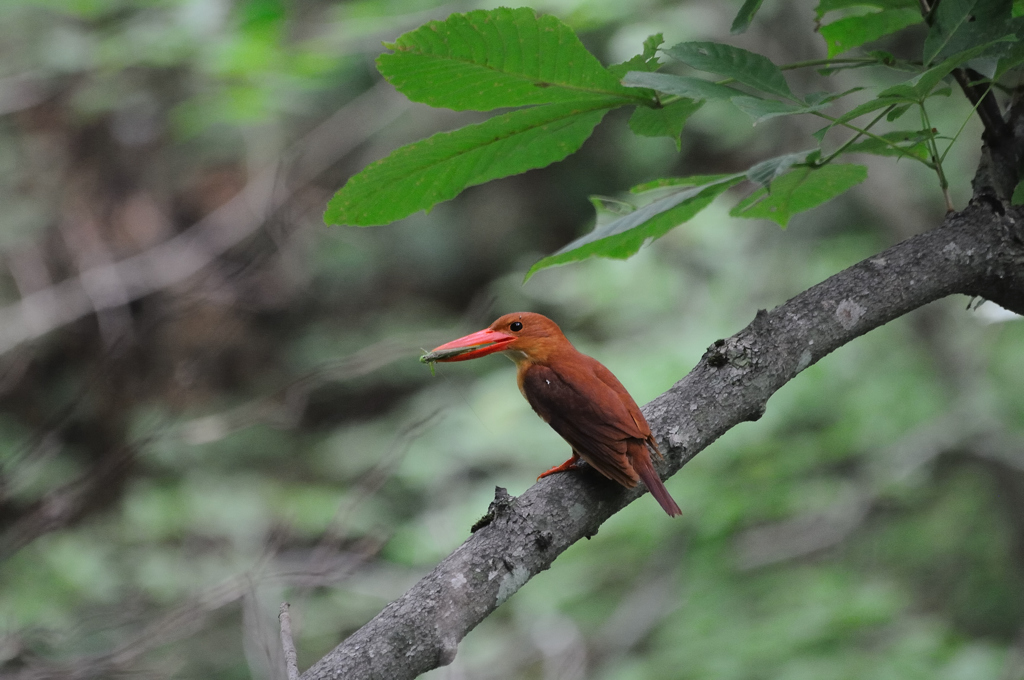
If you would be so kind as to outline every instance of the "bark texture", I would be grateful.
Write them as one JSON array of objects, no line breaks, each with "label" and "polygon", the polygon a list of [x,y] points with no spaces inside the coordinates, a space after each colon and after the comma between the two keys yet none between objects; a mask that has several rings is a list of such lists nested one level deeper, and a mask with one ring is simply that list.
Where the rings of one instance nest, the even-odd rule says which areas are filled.
[{"label": "bark texture", "polygon": [[[747,327],[730,338],[716,341],[688,375],[642,409],[666,458],[656,464],[662,476],[669,476],[734,425],[760,418],[771,395],[811,364],[861,335],[930,302],[955,293],[986,298],[1024,315],[1024,209],[1009,204],[1006,188],[1016,185],[1022,135],[1019,123],[1014,136],[988,142],[975,183],[975,200],[963,211],[949,214],[940,227],[912,238],[840,272],[770,311],[761,310]],[[417,584],[303,674],[303,680],[350,679],[406,680],[454,660],[459,640],[535,575],[546,569],[572,543],[595,534],[603,522],[647,490],[626,490],[589,471],[545,478],[515,499],[499,488],[489,512],[470,538]]]}]

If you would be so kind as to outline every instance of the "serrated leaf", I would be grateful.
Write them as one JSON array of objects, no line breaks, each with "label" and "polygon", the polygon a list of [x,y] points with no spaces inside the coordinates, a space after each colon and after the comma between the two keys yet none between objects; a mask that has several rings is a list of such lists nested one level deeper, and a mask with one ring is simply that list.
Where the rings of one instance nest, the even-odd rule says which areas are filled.
[{"label": "serrated leaf", "polygon": [[732,209],[729,214],[737,217],[770,219],[785,228],[793,215],[813,208],[843,193],[865,179],[867,175],[867,168],[860,165],[829,164],[817,168],[805,167],[796,168],[774,181],[769,192],[766,188],[759,189]]},{"label": "serrated leaf", "polygon": [[774,180],[788,171],[794,164],[804,162],[811,153],[818,151],[818,149],[805,151],[782,155],[757,163],[748,170],[745,175],[748,180],[766,187]]},{"label": "serrated leaf", "polygon": [[763,99],[747,96],[736,96],[731,99],[732,103],[738,108],[752,117],[755,125],[765,120],[780,116],[817,112],[827,107],[828,103],[807,106],[770,99]]},{"label": "serrated leaf", "polygon": [[927,65],[956,53],[971,49],[983,44],[990,44],[992,49],[1001,48],[1004,53],[1007,46],[999,46],[999,38],[1008,34],[1008,25],[1011,19],[1011,0],[942,0],[938,5],[934,14],[932,25],[925,40],[923,51],[923,63]]},{"label": "serrated leaf", "polygon": [[539,16],[530,8],[499,8],[452,15],[444,21],[433,21],[401,36],[387,47],[395,52],[380,55],[377,60],[378,68],[388,81],[411,100],[457,110],[491,110],[496,108],[571,102],[613,96],[636,99],[639,94],[621,86],[616,78],[582,44],[572,29],[551,15]]},{"label": "serrated leaf", "polygon": [[371,226],[386,224],[454,197],[467,187],[548,165],[562,159],[580,147],[609,109],[622,105],[622,100],[612,99],[584,104],[554,104],[515,111],[451,132],[440,133],[398,149],[385,158],[371,164],[350,179],[329,202],[324,218],[326,223]]},{"label": "serrated leaf", "polygon": [[733,22],[730,31],[733,35],[745,32],[749,26],[755,14],[761,7],[763,0],[745,0],[745,1]]},{"label": "serrated leaf", "polygon": [[816,10],[816,17],[819,22],[827,13],[832,11],[857,7],[875,7],[881,9],[917,8],[918,4],[917,0],[820,0]]},{"label": "serrated leaf", "polygon": [[698,78],[661,73],[648,73],[637,71],[629,71],[623,78],[621,82],[626,87],[651,89],[668,94],[678,95],[692,99],[728,99],[745,93],[735,88]]},{"label": "serrated leaf", "polygon": [[919,10],[911,8],[898,8],[857,16],[847,17],[821,27],[820,32],[828,47],[828,57],[832,58],[839,54],[885,36],[922,21]]},{"label": "serrated leaf", "polygon": [[766,57],[740,48],[713,42],[683,42],[664,51],[667,55],[696,69],[722,75],[765,92],[788,98],[794,98],[780,69]]},{"label": "serrated leaf", "polygon": [[647,240],[658,238],[677,226],[687,221],[706,207],[719,195],[743,179],[743,175],[732,175],[713,183],[681,190],[651,203],[629,214],[598,225],[594,230],[572,242],[554,254],[544,258],[533,265],[526,275],[527,280],[538,270],[596,256],[624,259],[636,253]]},{"label": "serrated leaf", "polygon": [[650,36],[643,42],[643,52],[620,64],[613,65],[607,68],[616,77],[620,78],[630,71],[651,72],[655,71],[661,66],[657,54],[658,49],[664,41],[663,35],[659,33]]},{"label": "serrated leaf", "polygon": [[930,130],[903,130],[901,131],[892,131],[877,136],[880,138],[869,138],[851,145],[845,149],[847,153],[860,152],[883,156],[895,156],[899,157],[908,156],[924,160],[929,159],[929,152],[925,142],[934,135]]},{"label": "serrated leaf", "polygon": [[681,99],[659,108],[652,108],[638,105],[629,120],[629,125],[632,131],[639,135],[650,137],[658,137],[663,136],[671,138],[675,142],[677,150],[681,150],[681,133],[686,120],[702,106],[704,102],[688,99]]},{"label": "serrated leaf", "polygon": [[1011,201],[1012,205],[1024,205],[1024,180],[1021,180],[1016,186],[1012,194]]},{"label": "serrated leaf", "polygon": [[657,52],[662,44],[664,43],[664,36],[661,32],[651,35],[646,38],[643,43],[643,49],[642,56],[646,59],[651,59],[656,58]]}]

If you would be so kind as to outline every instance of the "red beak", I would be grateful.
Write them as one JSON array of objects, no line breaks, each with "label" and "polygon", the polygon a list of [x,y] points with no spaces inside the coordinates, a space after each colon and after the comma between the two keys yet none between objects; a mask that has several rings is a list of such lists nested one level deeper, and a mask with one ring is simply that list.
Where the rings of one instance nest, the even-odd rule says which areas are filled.
[{"label": "red beak", "polygon": [[437,347],[429,353],[420,359],[424,362],[436,361],[441,362],[463,361],[502,351],[518,337],[490,329],[485,329],[452,341]]}]

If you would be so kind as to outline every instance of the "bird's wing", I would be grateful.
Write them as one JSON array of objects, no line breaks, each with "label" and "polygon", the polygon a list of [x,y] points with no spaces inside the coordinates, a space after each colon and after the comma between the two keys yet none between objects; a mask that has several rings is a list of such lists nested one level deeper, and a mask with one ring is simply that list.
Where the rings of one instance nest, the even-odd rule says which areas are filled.
[{"label": "bird's wing", "polygon": [[569,443],[578,454],[605,476],[627,487],[635,487],[638,477],[627,456],[629,440],[646,438],[614,389],[595,377],[587,362],[574,362],[572,367],[560,366],[556,369],[548,366],[534,365],[527,369],[523,378],[523,392],[534,410],[560,435]]},{"label": "bird's wing", "polygon": [[648,423],[639,407],[612,372],[599,362],[592,359],[594,374],[615,392],[623,404],[636,428],[634,436],[645,441],[660,458],[662,455]]}]

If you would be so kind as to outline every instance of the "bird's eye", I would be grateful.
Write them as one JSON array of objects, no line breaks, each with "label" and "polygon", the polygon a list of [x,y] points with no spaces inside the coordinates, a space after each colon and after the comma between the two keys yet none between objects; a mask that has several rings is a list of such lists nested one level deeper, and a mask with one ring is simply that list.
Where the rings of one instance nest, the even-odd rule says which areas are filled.
[{"label": "bird's eye", "polygon": [[523,326],[522,322],[516,321],[511,323],[509,327],[511,331],[517,332],[522,330]]}]

